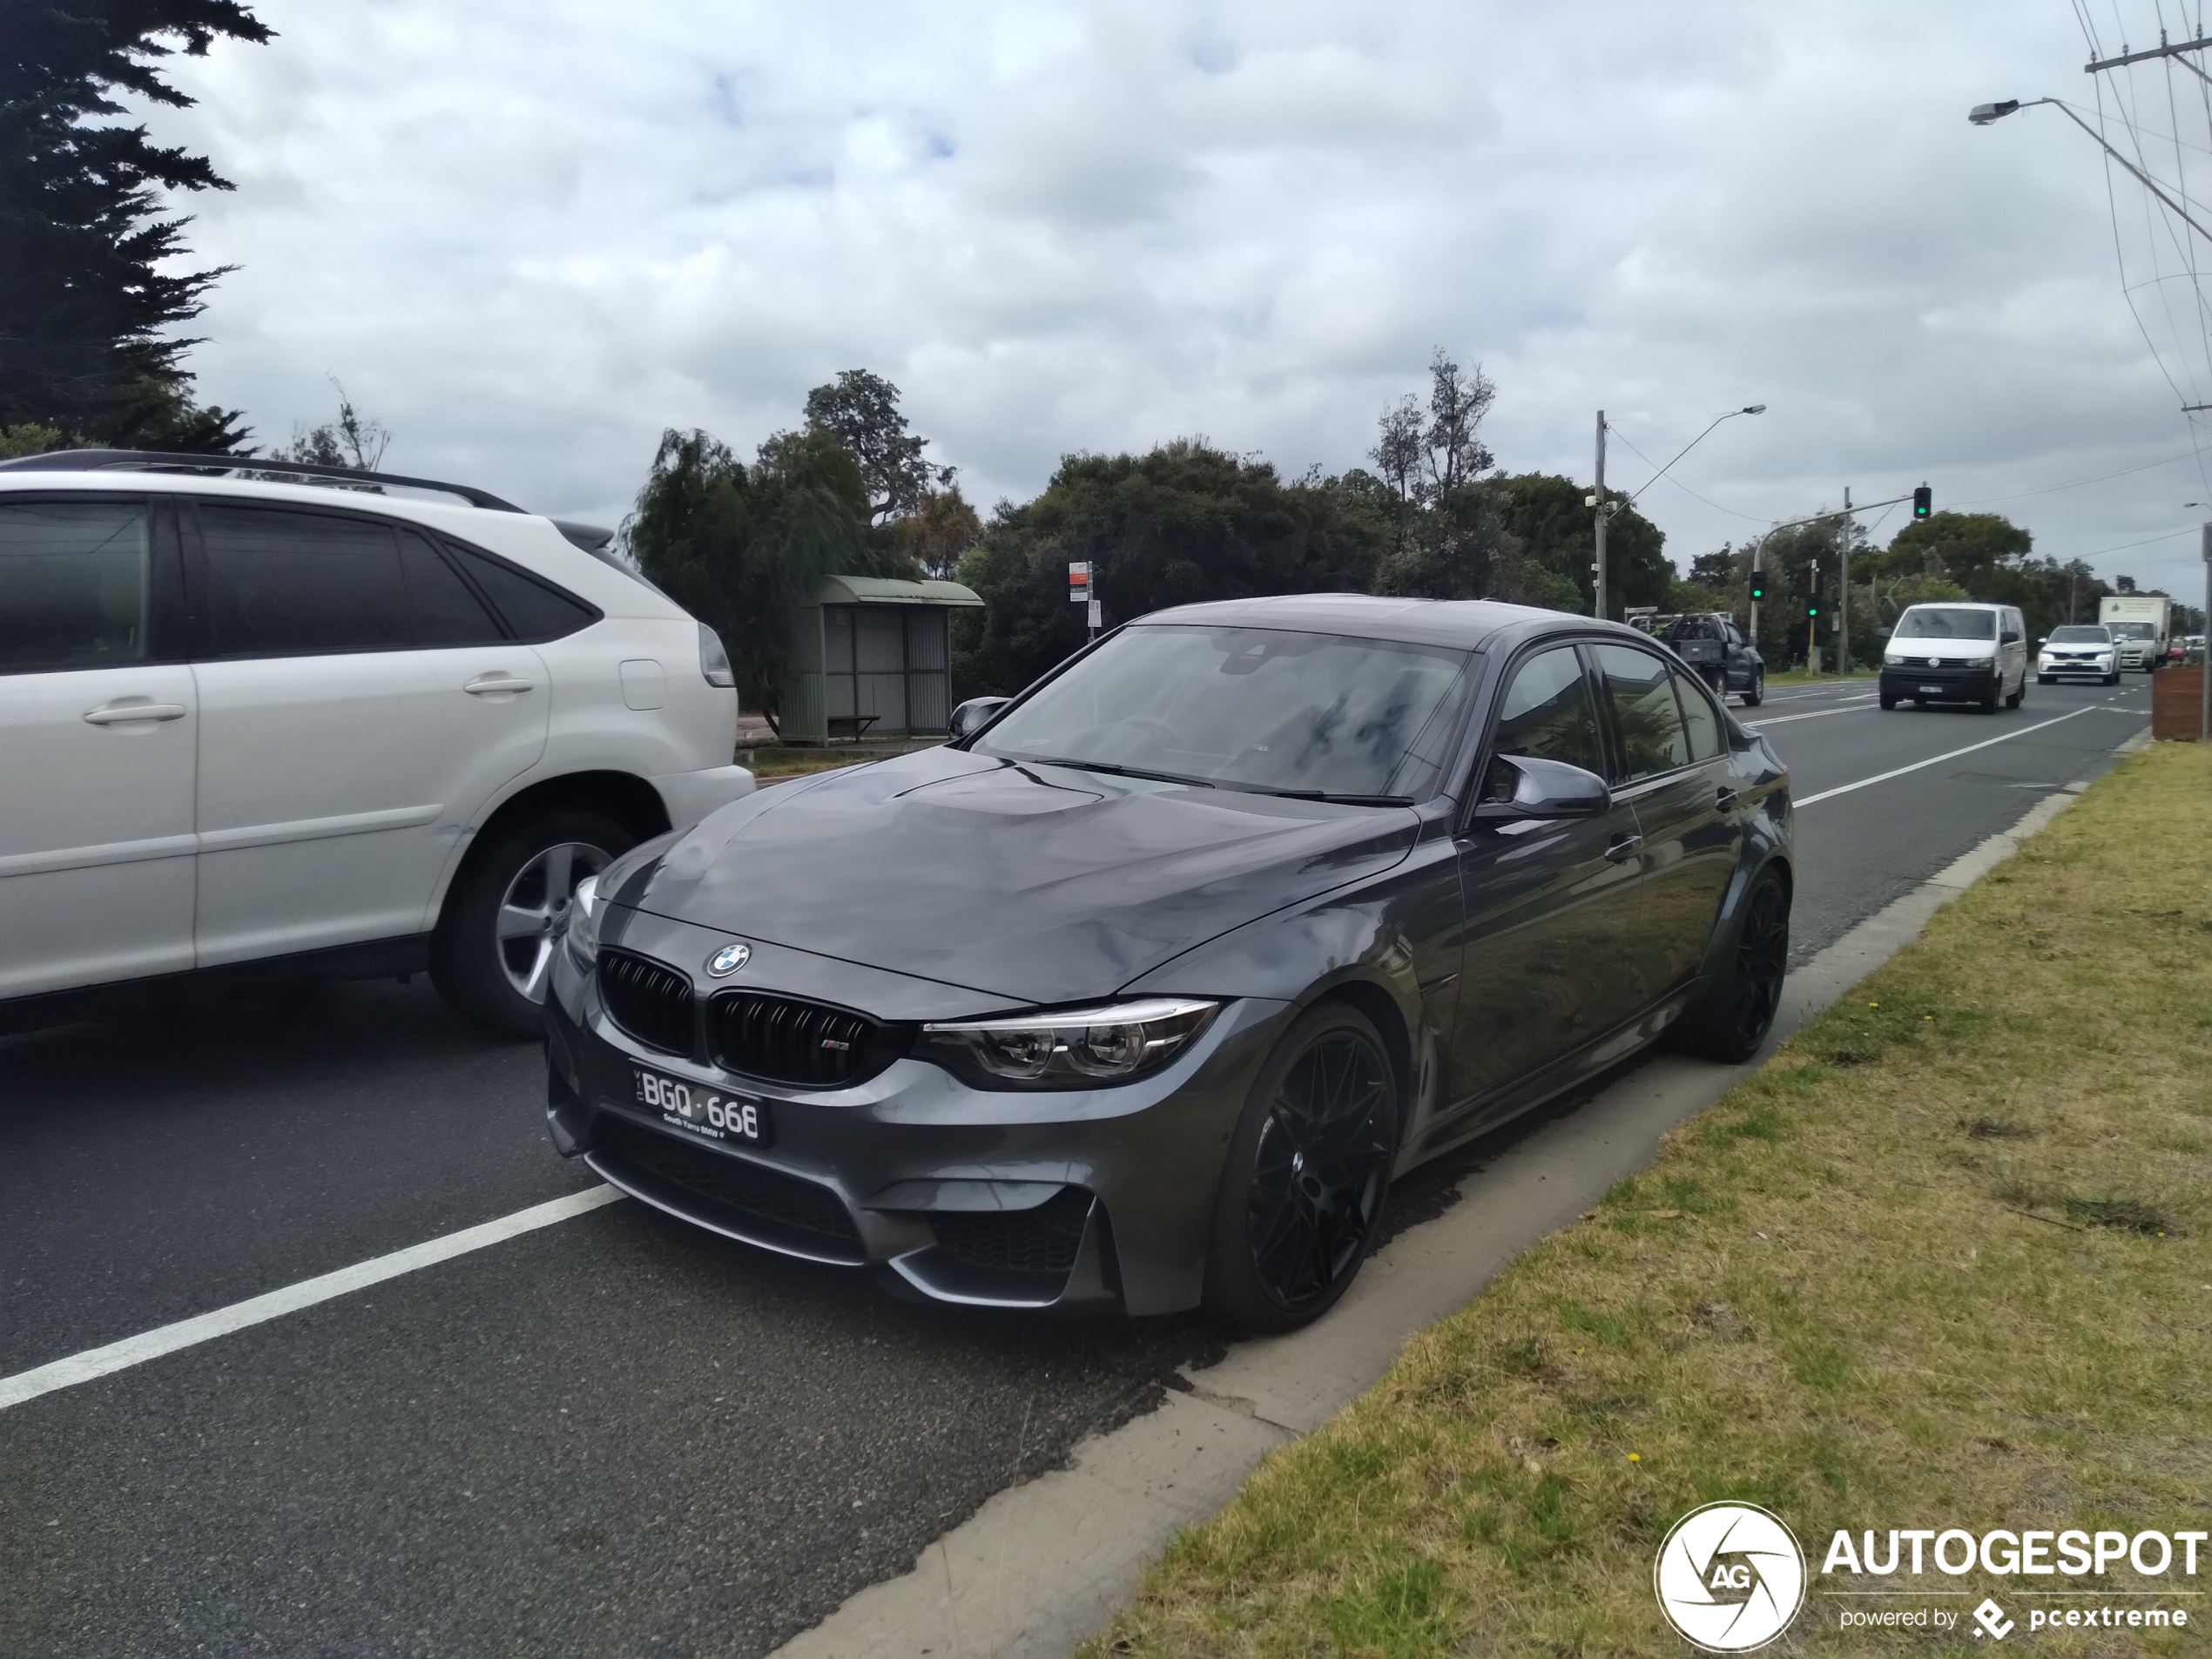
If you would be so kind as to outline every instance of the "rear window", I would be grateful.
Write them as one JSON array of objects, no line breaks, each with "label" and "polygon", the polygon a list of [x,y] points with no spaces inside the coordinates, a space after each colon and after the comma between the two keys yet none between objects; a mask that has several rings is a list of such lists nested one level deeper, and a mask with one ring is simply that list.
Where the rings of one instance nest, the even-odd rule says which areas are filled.
[{"label": "rear window", "polygon": [[199,505],[212,653],[218,657],[302,655],[401,649],[411,643],[398,542],[390,526],[372,521],[262,507],[238,507],[205,502]]},{"label": "rear window", "polygon": [[1988,640],[1997,637],[1996,613],[1992,610],[1955,606],[1917,606],[1908,609],[1900,618],[1893,633],[1896,637],[1938,638]]}]

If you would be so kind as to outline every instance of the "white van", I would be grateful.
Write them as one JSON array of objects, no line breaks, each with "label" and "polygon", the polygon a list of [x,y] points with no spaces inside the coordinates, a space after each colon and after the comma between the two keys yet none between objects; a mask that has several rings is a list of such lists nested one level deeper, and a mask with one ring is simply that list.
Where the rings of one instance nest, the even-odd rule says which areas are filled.
[{"label": "white van", "polygon": [[733,757],[738,710],[732,668],[715,634],[604,552],[609,534],[531,515],[473,488],[334,469],[111,451],[74,451],[0,464],[0,1027],[43,1022],[58,995],[248,964],[297,974],[376,976],[428,968],[444,997],[480,1026],[519,1038],[537,1031],[553,947],[577,884],[639,840],[690,825],[754,786]]},{"label": "white van", "polygon": [[1900,703],[1973,703],[1987,713],[2000,706],[2018,707],[2024,698],[2029,668],[2024,620],[2017,607],[1973,602],[1915,604],[1901,614],[1887,641],[1878,685],[1879,706],[1888,711]]}]

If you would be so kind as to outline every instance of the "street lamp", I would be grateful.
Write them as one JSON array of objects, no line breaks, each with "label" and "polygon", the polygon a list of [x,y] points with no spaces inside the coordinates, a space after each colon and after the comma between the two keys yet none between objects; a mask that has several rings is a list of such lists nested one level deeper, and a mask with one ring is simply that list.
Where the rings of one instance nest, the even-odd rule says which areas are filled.
[{"label": "street lamp", "polygon": [[1635,492],[1616,504],[1607,500],[1604,484],[1607,424],[1603,410],[1598,411],[1595,491],[1587,502],[1595,509],[1594,523],[1595,558],[1592,568],[1594,575],[1594,615],[1601,620],[1607,616],[1607,525],[1611,513],[1632,506],[1637,498],[1724,421],[1737,415],[1763,414],[1768,407],[1764,402],[1728,411],[1716,417]]},{"label": "street lamp", "polygon": [[2199,223],[2167,191],[2109,144],[2061,99],[2045,98],[2027,101],[2011,99],[1974,105],[1967,115],[1972,125],[1986,126],[2020,110],[2046,105],[2058,108],[2113,159],[2134,178],[2196,233],[2212,240],[2212,232]]}]

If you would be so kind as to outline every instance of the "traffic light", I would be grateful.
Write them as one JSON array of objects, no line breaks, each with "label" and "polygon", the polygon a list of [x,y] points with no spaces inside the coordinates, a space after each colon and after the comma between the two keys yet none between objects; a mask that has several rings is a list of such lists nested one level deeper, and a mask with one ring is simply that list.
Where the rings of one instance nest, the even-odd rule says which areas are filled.
[{"label": "traffic light", "polygon": [[1806,613],[1809,619],[1817,618],[1820,610],[1818,601],[1815,599],[1808,602]]},{"label": "traffic light", "polygon": [[1913,517],[1917,520],[1927,519],[1932,514],[1932,491],[1929,486],[1923,484],[1914,490],[1912,499]]},{"label": "traffic light", "polygon": [[1750,579],[1749,597],[1751,601],[1756,602],[1762,601],[1766,594],[1763,575],[1754,573]]}]

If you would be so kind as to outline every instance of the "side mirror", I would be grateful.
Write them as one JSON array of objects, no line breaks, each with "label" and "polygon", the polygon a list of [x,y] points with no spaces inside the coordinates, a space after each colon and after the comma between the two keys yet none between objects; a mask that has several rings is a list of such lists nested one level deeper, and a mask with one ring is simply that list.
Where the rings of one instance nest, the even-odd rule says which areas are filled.
[{"label": "side mirror", "polygon": [[1004,696],[989,696],[966,700],[954,709],[950,718],[950,736],[956,740],[973,736],[988,725],[1014,699]]},{"label": "side mirror", "polygon": [[2006,644],[2020,643],[2022,636],[2020,632],[2008,631],[2001,633],[2000,644]]},{"label": "side mirror", "polygon": [[1501,770],[1513,773],[1510,797],[1486,799],[1474,807],[1474,817],[1480,820],[1565,819],[1604,814],[1611,806],[1609,787],[1597,774],[1569,764],[1533,755],[1494,758],[1489,775],[1494,784],[1503,781]]}]

